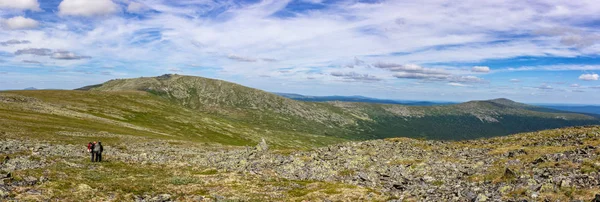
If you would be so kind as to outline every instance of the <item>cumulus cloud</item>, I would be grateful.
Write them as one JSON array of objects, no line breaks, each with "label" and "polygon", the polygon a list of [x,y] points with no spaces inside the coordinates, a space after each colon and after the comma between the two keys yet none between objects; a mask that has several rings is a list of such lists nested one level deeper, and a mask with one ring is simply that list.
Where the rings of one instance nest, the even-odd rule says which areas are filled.
[{"label": "cumulus cloud", "polygon": [[473,72],[482,73],[486,73],[490,72],[490,68],[486,66],[475,66],[473,67],[472,67],[471,71]]},{"label": "cumulus cloud", "polygon": [[510,79],[509,81],[513,83],[517,83],[521,81],[518,79]]},{"label": "cumulus cloud", "polygon": [[0,46],[6,46],[22,44],[27,44],[31,43],[30,41],[26,40],[21,40],[11,39],[13,40],[3,41],[5,42],[0,42]]},{"label": "cumulus cloud", "polygon": [[2,23],[1,24],[6,28],[10,30],[26,29],[30,29],[38,27],[39,23],[35,20],[28,18],[27,18],[20,16],[16,16],[8,19],[2,20],[1,19]]},{"label": "cumulus cloud", "polygon": [[380,63],[375,64],[372,66],[394,72],[393,76],[397,78],[414,79],[429,79],[442,80],[451,77],[450,73],[448,73],[440,69],[429,68],[425,68],[415,64],[406,64],[406,65],[391,63]]},{"label": "cumulus cloud", "polygon": [[354,72],[333,72],[330,75],[335,77],[339,77],[344,79],[348,81],[352,81],[369,82],[379,81],[382,79],[375,76],[367,74],[362,74]]},{"label": "cumulus cloud", "polygon": [[581,86],[578,84],[571,84],[570,87],[577,88]]},{"label": "cumulus cloud", "polygon": [[594,81],[599,79],[599,75],[597,74],[583,74],[579,76],[580,81],[581,80],[588,81]]},{"label": "cumulus cloud", "polygon": [[227,56],[227,58],[233,60],[241,62],[257,62],[257,59],[253,58],[240,56],[231,54]]},{"label": "cumulus cloud", "polygon": [[92,57],[88,56],[85,56],[77,55],[74,53],[67,51],[54,51],[56,52],[52,53],[51,58],[55,59],[64,60],[73,60],[88,59]]},{"label": "cumulus cloud", "polygon": [[37,0],[0,0],[0,8],[16,9],[20,10],[24,10],[41,11],[39,4]]},{"label": "cumulus cloud", "polygon": [[107,15],[115,13],[119,11],[119,6],[110,0],[63,0],[59,5],[59,15],[82,16],[89,17],[96,16],[100,16]]}]

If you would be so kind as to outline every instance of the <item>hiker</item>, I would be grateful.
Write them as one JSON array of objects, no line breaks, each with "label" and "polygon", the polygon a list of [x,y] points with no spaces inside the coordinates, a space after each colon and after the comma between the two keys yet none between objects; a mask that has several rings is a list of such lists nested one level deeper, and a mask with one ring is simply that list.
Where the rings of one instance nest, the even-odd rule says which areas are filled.
[{"label": "hiker", "polygon": [[97,144],[94,145],[93,149],[93,153],[95,153],[95,162],[100,162],[102,161],[102,157],[103,147],[100,141],[98,141]]},{"label": "hiker", "polygon": [[94,152],[94,148],[96,144],[96,142],[90,142],[88,145],[88,151],[90,152],[91,156],[91,162],[95,162],[96,158],[96,153]]},{"label": "hiker", "polygon": [[89,142],[87,146],[87,151],[88,153],[91,152],[92,142]]}]

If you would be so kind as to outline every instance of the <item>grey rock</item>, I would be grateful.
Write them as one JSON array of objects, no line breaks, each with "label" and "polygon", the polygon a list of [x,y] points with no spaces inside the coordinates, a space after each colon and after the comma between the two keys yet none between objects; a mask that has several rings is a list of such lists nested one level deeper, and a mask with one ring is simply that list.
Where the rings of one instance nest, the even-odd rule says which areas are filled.
[{"label": "grey rock", "polygon": [[167,202],[172,201],[171,199],[171,195],[167,194],[161,194],[159,195],[154,197],[149,200],[151,202]]}]

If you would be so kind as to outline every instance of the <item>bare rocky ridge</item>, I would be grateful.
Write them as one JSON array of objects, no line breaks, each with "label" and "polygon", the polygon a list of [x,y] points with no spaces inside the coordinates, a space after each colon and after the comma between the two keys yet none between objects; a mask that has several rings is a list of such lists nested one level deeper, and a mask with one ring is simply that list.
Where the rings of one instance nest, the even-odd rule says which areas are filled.
[{"label": "bare rocky ridge", "polygon": [[[183,142],[159,140],[128,141],[122,145],[106,145],[106,157],[112,161],[124,162],[133,166],[163,165],[175,169],[187,166],[217,169],[217,173],[237,173],[271,181],[288,180],[340,183],[370,189],[364,193],[362,200],[437,201],[590,201],[600,190],[600,126],[560,129],[487,139],[452,142],[399,138],[337,144],[308,151],[294,151],[290,153],[270,149],[264,141],[255,147],[235,148],[219,148],[189,145]],[[1,163],[2,179],[0,196],[6,199],[18,199],[33,194],[48,194],[51,188],[44,185],[56,179],[44,175],[36,176],[18,176],[14,174],[22,171],[48,168],[58,164],[84,169],[87,165],[80,162],[88,157],[81,146],[59,144],[50,142],[31,142],[20,139],[11,139],[11,134],[4,134],[0,143],[0,151],[11,159]],[[235,195],[221,196],[219,190],[212,190],[202,195],[179,195],[158,190],[153,193],[133,194],[127,200],[148,201],[161,201],[199,199],[206,200],[247,199],[252,197]],[[294,198],[289,192],[281,194],[275,191],[266,200],[279,201]],[[345,200],[336,191],[335,194],[324,194],[320,199],[335,200]],[[299,184],[276,185],[273,190],[288,190]],[[87,185],[77,185],[82,189],[88,189]]]}]

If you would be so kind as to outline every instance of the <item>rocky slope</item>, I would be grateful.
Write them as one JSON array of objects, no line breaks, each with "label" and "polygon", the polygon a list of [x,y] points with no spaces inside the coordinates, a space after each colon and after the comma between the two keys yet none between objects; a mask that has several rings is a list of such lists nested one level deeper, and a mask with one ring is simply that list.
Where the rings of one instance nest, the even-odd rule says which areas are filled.
[{"label": "rocky slope", "polygon": [[329,200],[338,201],[572,201],[590,201],[600,190],[600,126],[591,126],[560,129],[520,134],[503,137],[453,142],[399,138],[337,144],[306,151],[271,149],[265,141],[254,147],[226,147],[172,140],[156,140],[125,135],[101,133],[93,134],[63,134],[74,137],[83,137],[91,140],[113,138],[119,139],[111,144],[105,143],[107,163],[89,163],[84,142],[79,145],[66,144],[59,141],[32,141],[28,137],[13,133],[0,133],[0,149],[2,156],[10,157],[0,164],[1,175],[0,196],[5,200],[55,200],[162,201],[225,201],[230,200],[253,201],[318,201]]}]

